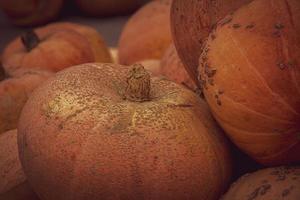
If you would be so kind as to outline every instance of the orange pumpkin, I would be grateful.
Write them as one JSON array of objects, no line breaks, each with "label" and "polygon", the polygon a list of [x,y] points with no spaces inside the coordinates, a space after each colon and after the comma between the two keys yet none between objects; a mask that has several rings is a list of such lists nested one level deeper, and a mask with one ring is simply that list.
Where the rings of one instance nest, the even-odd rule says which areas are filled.
[{"label": "orange pumpkin", "polygon": [[253,0],[173,0],[171,12],[171,28],[173,36],[174,43],[177,49],[179,55],[187,71],[193,80],[200,86],[199,82],[197,80],[198,74],[197,70],[198,66],[199,57],[202,51],[202,48],[206,40],[218,21],[220,20],[228,14],[236,10],[243,5],[248,3]]},{"label": "orange pumpkin", "polygon": [[0,2],[0,7],[13,23],[20,26],[31,26],[40,25],[48,22],[54,19],[58,16],[60,11],[62,8],[64,1],[62,0],[7,0],[3,0],[1,1]]},{"label": "orange pumpkin", "polygon": [[42,200],[125,199],[162,199],[166,200],[183,199],[197,199],[215,200],[227,186],[230,176],[231,163],[227,143],[220,130],[212,118],[205,103],[192,92],[177,84],[164,79],[150,77],[143,67],[139,65],[129,68],[125,66],[110,64],[86,64],[70,68],[58,73],[55,78],[39,87],[30,98],[23,110],[18,129],[19,133],[18,140],[22,164],[28,180]]},{"label": "orange pumpkin", "polygon": [[300,92],[299,88],[300,80],[300,20],[300,1],[294,0],[275,0],[271,2],[267,0],[256,0],[248,5],[241,8],[236,12],[220,21],[216,29],[211,35],[200,58],[199,79],[203,86],[206,99],[215,117],[235,144],[257,161],[266,165],[286,164],[300,161],[300,139],[299,135],[300,129],[299,123],[300,119]]},{"label": "orange pumpkin", "polygon": [[26,33],[21,37],[17,38],[6,47],[3,54],[3,66],[5,70],[9,75],[13,75],[16,70],[23,69],[44,69],[56,72],[70,66],[90,62],[111,62],[111,57],[109,52],[100,35],[92,28],[80,25],[68,23],[54,23],[56,24],[51,24]]},{"label": "orange pumpkin", "polygon": [[76,4],[80,9],[82,11],[86,14],[92,16],[105,16],[122,15],[127,14],[135,10],[140,6],[142,5],[145,0],[108,0],[110,1],[104,0],[88,0],[90,1],[82,0],[76,0]]},{"label": "orange pumpkin", "polygon": [[17,130],[12,130],[0,134],[0,175],[1,179],[0,184],[0,200],[38,200],[38,198],[30,187],[27,181],[20,162],[19,159],[17,140]]},{"label": "orange pumpkin", "polygon": [[164,55],[161,61],[160,67],[161,69],[161,74],[165,76],[171,80],[176,82],[177,83],[185,85],[185,86],[194,91],[196,91],[197,88],[195,83],[194,82],[188,74],[183,65],[179,57],[178,56],[175,46],[172,44],[167,50]]},{"label": "orange pumpkin", "polygon": [[37,87],[44,81],[52,75],[48,72],[34,71],[26,71],[26,73],[20,73],[21,71],[13,78],[9,78],[4,80],[0,82],[0,133],[16,128],[21,111],[29,96],[33,90]]},{"label": "orange pumpkin", "polygon": [[147,4],[135,13],[129,20],[123,30],[120,37],[119,44],[119,63],[122,64],[129,65],[140,61],[152,59],[161,59],[165,51],[171,43],[172,39],[170,29],[170,20],[169,16],[170,14],[171,0],[162,0],[158,1],[152,1]]},{"label": "orange pumpkin", "polygon": [[286,200],[295,200],[300,199],[300,167],[278,167],[274,168],[263,169],[258,171],[251,174],[247,174],[242,177],[236,182],[232,185],[228,192],[220,200],[271,200],[279,199]]}]

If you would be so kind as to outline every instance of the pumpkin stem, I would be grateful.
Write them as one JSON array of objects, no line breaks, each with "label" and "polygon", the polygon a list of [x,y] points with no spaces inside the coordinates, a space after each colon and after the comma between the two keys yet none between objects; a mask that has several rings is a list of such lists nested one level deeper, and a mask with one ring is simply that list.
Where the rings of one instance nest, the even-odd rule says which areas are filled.
[{"label": "pumpkin stem", "polygon": [[28,52],[29,52],[37,46],[40,42],[40,40],[38,36],[33,30],[30,30],[26,32],[21,36],[21,40],[24,46]]},{"label": "pumpkin stem", "polygon": [[127,77],[127,84],[125,92],[125,99],[127,99],[131,101],[141,102],[150,100],[150,75],[141,64],[134,64],[130,70],[129,71]]}]

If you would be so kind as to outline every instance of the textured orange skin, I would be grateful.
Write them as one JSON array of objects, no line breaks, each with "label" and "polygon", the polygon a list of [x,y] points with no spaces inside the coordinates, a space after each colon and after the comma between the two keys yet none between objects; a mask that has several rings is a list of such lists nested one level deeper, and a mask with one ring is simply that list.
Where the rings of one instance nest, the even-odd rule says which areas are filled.
[{"label": "textured orange skin", "polygon": [[5,0],[1,0],[0,3],[0,7],[15,25],[24,26],[32,26],[44,24],[54,19],[58,16],[60,11],[62,8],[64,1],[62,0],[8,0],[10,1]]},{"label": "textured orange skin", "polygon": [[[199,69],[204,88],[204,94],[216,119],[225,130],[234,143],[253,158],[262,164],[269,165],[287,164],[293,162],[300,162],[300,139],[299,135],[300,129],[300,91],[299,87],[300,73],[300,20],[300,2],[296,0],[257,0],[239,9],[236,13],[227,17],[219,23],[217,30],[211,35],[200,59],[200,65]],[[210,79],[207,75],[205,66],[216,70],[216,74]],[[221,25],[225,21],[229,21],[228,18],[232,18],[231,22]]]},{"label": "textured orange skin", "polygon": [[120,15],[127,14],[135,10],[140,6],[143,4],[143,0],[108,0],[110,1],[104,0],[88,0],[90,1],[82,0],[76,0],[76,3],[79,8],[86,14],[92,16],[107,16]]},{"label": "textured orange skin", "polygon": [[15,71],[21,68],[30,68],[50,70],[56,72],[68,67],[79,64],[91,62],[111,62],[111,58],[108,50],[101,37],[94,29],[84,26],[68,23],[54,23],[35,30],[41,40],[42,40],[39,45],[29,52],[27,52],[19,37],[9,44],[4,51],[3,56],[3,66],[5,70],[9,75],[13,75]]},{"label": "textured orange skin", "polygon": [[203,45],[208,37],[214,26],[217,22],[228,14],[236,10],[243,5],[248,3],[253,0],[173,0],[171,11],[171,29],[175,46],[182,61],[187,71],[193,80],[200,86],[199,82],[197,80],[197,74],[198,63],[199,57],[202,51]]},{"label": "textured orange skin", "polygon": [[271,168],[260,170],[251,174],[245,175],[232,185],[228,192],[220,200],[247,200],[251,199],[260,200],[295,200],[300,199],[300,167],[277,167],[275,168]]},{"label": "textured orange skin", "polygon": [[161,0],[157,1],[152,1],[147,4],[136,12],[129,20],[125,26],[120,37],[119,46],[119,64],[129,65],[143,60],[156,59],[161,59],[165,51],[171,43],[172,40],[170,28],[170,8],[171,0]]},{"label": "textured orange skin", "polygon": [[178,56],[175,46],[172,44],[165,53],[161,61],[161,74],[165,76],[171,80],[176,82],[177,83],[185,85],[187,87],[192,90],[196,90],[197,89],[196,85],[192,79],[188,74],[181,61],[179,57]]},{"label": "textured orange skin", "polygon": [[37,87],[44,81],[51,76],[51,73],[45,72],[37,72],[39,71],[33,72],[28,71],[24,74],[17,74],[17,76],[13,78],[9,78],[4,80],[0,82],[0,133],[6,131],[16,128],[21,111],[29,96],[33,90]]},{"label": "textured orange skin", "polygon": [[0,175],[1,179],[0,184],[0,200],[37,200],[37,197],[27,183],[26,178],[19,160],[17,140],[17,130],[12,130],[0,134]]},{"label": "textured orange skin", "polygon": [[212,118],[205,103],[192,92],[177,84],[164,79],[152,78],[150,96],[152,100],[140,103],[124,100],[122,95],[125,89],[128,67],[110,64],[87,64],[67,69],[56,74],[56,76],[34,92],[24,108],[18,128],[18,141],[21,160],[25,172],[31,185],[43,200],[68,200],[129,199],[133,200],[142,199],[162,199],[166,200],[187,199],[197,199],[216,200],[227,186],[230,176],[231,163],[226,140]]}]

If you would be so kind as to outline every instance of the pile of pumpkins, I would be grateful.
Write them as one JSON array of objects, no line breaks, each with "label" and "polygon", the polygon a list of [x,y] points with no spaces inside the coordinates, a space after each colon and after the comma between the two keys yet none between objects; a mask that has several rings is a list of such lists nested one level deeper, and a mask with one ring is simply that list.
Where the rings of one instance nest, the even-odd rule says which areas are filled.
[{"label": "pile of pumpkins", "polygon": [[[91,27],[66,22],[52,23],[25,33],[8,44],[1,57],[2,67],[0,74],[0,200],[84,200],[105,199],[200,200],[300,200],[300,20],[300,0],[294,0],[153,0],[141,8],[129,19],[120,37],[118,48],[110,49],[105,43],[101,35]],[[238,170],[246,174],[235,180]]]}]

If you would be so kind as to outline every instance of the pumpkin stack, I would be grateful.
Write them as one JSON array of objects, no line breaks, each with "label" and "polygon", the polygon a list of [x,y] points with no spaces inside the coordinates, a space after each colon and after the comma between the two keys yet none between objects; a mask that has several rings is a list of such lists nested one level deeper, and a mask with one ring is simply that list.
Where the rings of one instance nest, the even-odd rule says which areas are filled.
[{"label": "pumpkin stack", "polygon": [[[2,64],[4,73],[0,73],[0,152],[0,199],[83,200],[114,199],[213,200],[282,200],[300,200],[300,141],[300,0],[156,0],[151,1],[132,15],[121,33],[118,49],[108,49],[100,35],[92,28],[70,23],[54,23],[28,32],[8,45],[2,56]],[[84,1],[76,0],[81,9],[93,15],[113,15],[136,9],[140,1],[134,0],[121,1],[129,7],[113,8],[114,2],[92,1],[90,5]],[[113,60],[109,51],[114,53]]]},{"label": "pumpkin stack", "polygon": [[3,53],[0,75],[0,143],[6,145],[0,145],[0,173],[2,178],[0,182],[0,200],[32,200],[37,198],[28,184],[22,169],[18,156],[17,139],[17,130],[10,131],[8,130],[16,129],[22,109],[27,100],[33,91],[56,72],[71,66],[88,62],[111,62],[111,56],[102,38],[97,31],[92,28],[86,26],[70,23],[53,23],[26,33],[8,44]]}]

